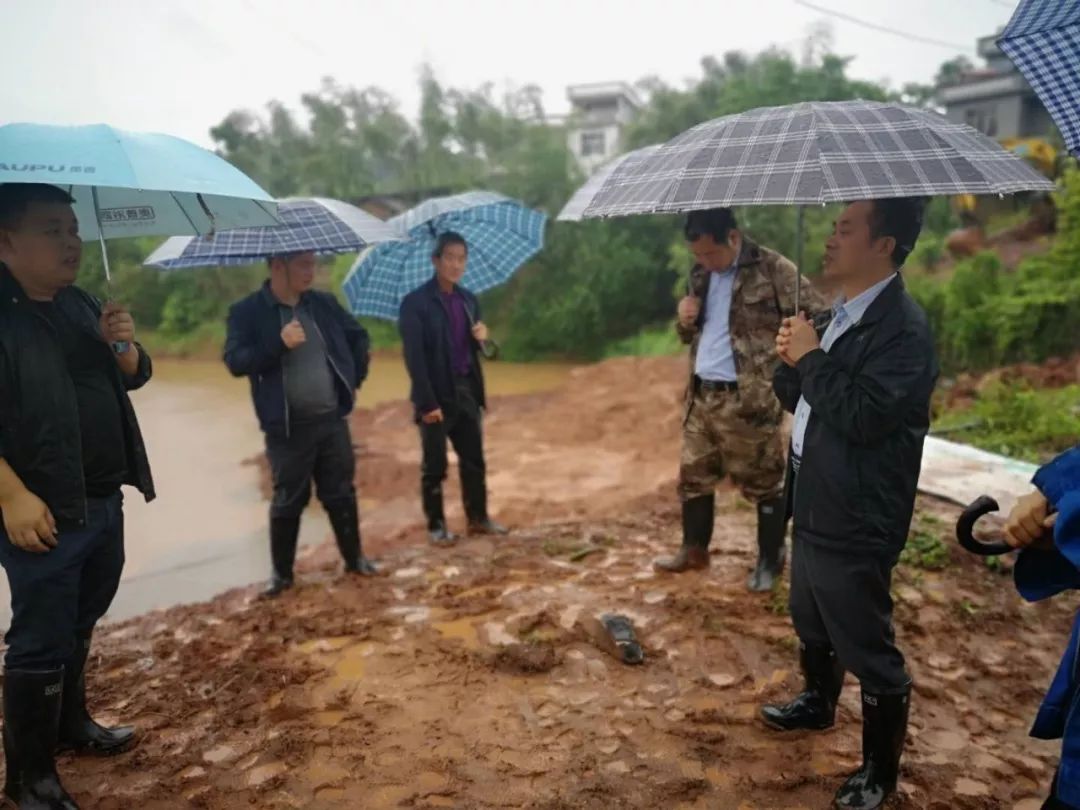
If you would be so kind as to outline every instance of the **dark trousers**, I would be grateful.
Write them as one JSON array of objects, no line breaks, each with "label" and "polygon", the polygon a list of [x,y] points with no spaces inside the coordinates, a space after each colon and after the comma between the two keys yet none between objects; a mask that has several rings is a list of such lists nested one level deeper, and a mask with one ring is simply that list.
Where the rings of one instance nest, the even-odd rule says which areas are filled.
[{"label": "dark trousers", "polygon": [[76,530],[59,532],[57,547],[42,555],[25,551],[12,544],[0,527],[0,562],[7,576],[11,593],[12,621],[5,638],[7,645],[5,665],[8,669],[47,670],[61,667],[75,654],[77,645],[90,637],[96,624],[106,613],[117,591],[124,564],[124,526],[121,493],[117,493],[106,499],[88,499],[86,526]]},{"label": "dark trousers", "polygon": [[1042,805],[1041,810],[1078,810],[1072,805],[1068,804],[1059,798],[1057,789],[1058,785],[1059,773],[1056,771],[1052,783],[1050,795]]},{"label": "dark trousers", "polygon": [[266,436],[266,447],[273,480],[273,494],[270,510],[271,518],[300,518],[310,499],[312,480],[314,480],[319,500],[329,509],[337,502],[355,498],[354,478],[356,465],[348,423],[343,419],[332,418],[325,421],[293,424],[288,437]]},{"label": "dark trousers", "polygon": [[882,694],[899,693],[905,690],[910,682],[903,656],[897,648],[892,620],[891,575],[897,559],[871,555],[839,552],[812,543],[802,538],[796,526],[792,552],[790,610],[795,631],[804,644],[830,645],[842,666],[856,676],[867,691]]},{"label": "dark trousers", "polygon": [[487,519],[486,469],[483,450],[482,415],[468,379],[463,377],[457,385],[458,405],[444,422],[431,424],[419,423],[423,455],[421,473],[422,499],[429,526],[433,527],[444,520],[441,487],[447,476],[448,464],[447,440],[452,444],[459,461],[459,472],[465,511],[469,522],[479,522]]}]

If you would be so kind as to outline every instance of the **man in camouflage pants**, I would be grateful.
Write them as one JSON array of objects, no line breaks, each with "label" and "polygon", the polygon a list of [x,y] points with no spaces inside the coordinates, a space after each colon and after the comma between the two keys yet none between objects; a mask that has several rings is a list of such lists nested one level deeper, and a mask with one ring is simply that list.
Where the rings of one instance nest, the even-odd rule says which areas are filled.
[{"label": "man in camouflage pants", "polygon": [[[728,475],[747,500],[756,504],[758,516],[758,562],[747,583],[750,591],[770,591],[783,568],[787,523],[782,495],[786,465],[785,444],[781,434],[783,411],[771,387],[776,364],[775,335],[783,319],[794,312],[797,270],[791,261],[741,235],[731,209],[715,209],[690,213],[684,231],[695,259],[687,295],[679,304],[677,329],[682,342],[690,345],[690,380],[687,388],[678,492],[682,503],[683,543],[675,557],[655,561],[656,571],[676,573],[709,567],[708,547],[713,533],[716,485]],[[825,308],[824,299],[804,282],[803,308],[813,314]]]}]

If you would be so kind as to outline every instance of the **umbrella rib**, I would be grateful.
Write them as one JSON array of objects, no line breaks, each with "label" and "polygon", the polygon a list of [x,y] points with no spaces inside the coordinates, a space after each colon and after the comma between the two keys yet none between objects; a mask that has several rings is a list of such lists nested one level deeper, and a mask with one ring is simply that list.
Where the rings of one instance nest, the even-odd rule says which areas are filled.
[{"label": "umbrella rib", "polygon": [[199,235],[200,231],[184,207],[180,200],[174,192],[169,192],[170,196],[174,201],[191,226],[195,235]]}]

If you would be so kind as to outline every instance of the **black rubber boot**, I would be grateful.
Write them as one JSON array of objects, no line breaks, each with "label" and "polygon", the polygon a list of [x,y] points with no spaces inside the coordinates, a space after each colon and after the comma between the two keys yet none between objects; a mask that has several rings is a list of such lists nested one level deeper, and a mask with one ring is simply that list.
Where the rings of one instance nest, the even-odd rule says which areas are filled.
[{"label": "black rubber boot", "polygon": [[441,486],[426,486],[422,484],[422,503],[424,512],[427,519],[427,526],[431,544],[437,546],[450,546],[455,544],[458,540],[457,536],[448,530],[444,514],[444,508],[443,495]]},{"label": "black rubber boot", "polygon": [[863,764],[859,771],[852,775],[835,795],[835,807],[847,810],[874,810],[881,807],[897,787],[900,761],[907,731],[911,686],[899,694],[877,694],[863,690]]},{"label": "black rubber boot", "polygon": [[367,576],[376,576],[379,570],[363,555],[359,521],[358,507],[355,498],[349,498],[326,506],[338,548],[344,562],[346,572]]},{"label": "black rubber boot", "polygon": [[804,691],[787,704],[763,706],[760,713],[763,720],[770,728],[781,731],[812,730],[823,730],[834,726],[837,702],[842,688],[844,672],[833,650],[829,646],[801,644],[800,649],[800,662],[805,682]]},{"label": "black rubber boot", "polygon": [[300,518],[288,518],[278,517],[270,519],[270,541],[273,572],[269,585],[262,595],[267,598],[274,598],[293,586],[293,571],[297,548],[300,524]]},{"label": "black rubber boot", "polygon": [[44,671],[5,670],[3,690],[4,716],[4,742],[8,773],[5,789],[6,795],[21,810],[78,810],[78,806],[62,786],[55,768],[54,754],[57,744],[64,680],[64,669]]},{"label": "black rubber boot", "polygon": [[708,549],[713,532],[715,516],[715,496],[705,495],[682,502],[682,521],[683,537],[682,546],[675,556],[656,560],[653,566],[658,573],[680,573],[691,570],[701,570],[709,567],[709,558]]},{"label": "black rubber boot", "polygon": [[757,507],[758,517],[757,533],[758,551],[758,560],[754,571],[749,578],[747,584],[748,589],[753,592],[762,592],[771,591],[779,579],[784,567],[786,555],[785,543],[787,530],[784,499],[780,498],[759,503]]},{"label": "black rubber boot", "polygon": [[86,703],[86,682],[85,671],[91,643],[91,637],[78,639],[76,652],[65,667],[58,740],[58,750],[84,752],[100,756],[107,756],[120,753],[128,749],[135,739],[135,729],[130,726],[107,728],[97,723],[89,714]]}]

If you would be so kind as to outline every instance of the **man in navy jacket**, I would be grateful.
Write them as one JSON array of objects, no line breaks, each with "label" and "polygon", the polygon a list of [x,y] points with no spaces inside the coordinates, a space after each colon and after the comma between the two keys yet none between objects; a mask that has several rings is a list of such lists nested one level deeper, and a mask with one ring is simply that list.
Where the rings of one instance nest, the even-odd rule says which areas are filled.
[{"label": "man in navy jacket", "polygon": [[447,231],[438,237],[432,258],[436,276],[405,297],[400,310],[399,327],[403,342],[405,360],[411,381],[411,399],[420,431],[423,452],[421,494],[431,542],[435,545],[451,545],[457,540],[447,527],[443,506],[442,484],[447,474],[447,441],[451,441],[458,457],[463,499],[470,534],[504,535],[508,531],[488,517],[486,473],[482,436],[482,413],[486,406],[483,372],[479,360],[479,348],[488,335],[476,297],[459,284],[467,266],[468,246],[462,235]]},{"label": "man in navy jacket", "polygon": [[255,409],[264,434],[273,480],[273,498],[270,510],[270,535],[273,576],[265,595],[272,597],[291,587],[301,515],[310,498],[312,479],[330,520],[346,571],[369,576],[377,572],[362,553],[355,483],[355,459],[347,418],[355,405],[355,393],[368,374],[369,340],[367,333],[330,294],[311,289],[318,260],[312,252],[270,258],[270,279],[257,291],[230,307],[224,360],[232,375],[249,377]]}]

